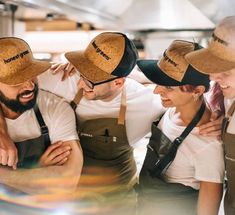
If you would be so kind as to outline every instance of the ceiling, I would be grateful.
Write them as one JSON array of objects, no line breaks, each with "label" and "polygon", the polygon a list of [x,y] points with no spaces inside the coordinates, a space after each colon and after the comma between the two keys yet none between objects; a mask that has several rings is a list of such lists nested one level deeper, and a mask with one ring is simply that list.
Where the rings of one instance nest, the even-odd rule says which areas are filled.
[{"label": "ceiling", "polygon": [[18,19],[28,20],[37,19],[45,19],[48,13],[52,13],[57,17],[70,19],[80,23],[87,22],[99,28],[113,29],[134,31],[179,30],[206,30],[214,28],[214,23],[216,23],[227,15],[234,15],[235,7],[235,0],[175,0],[93,0],[11,0],[2,0],[1,3],[19,5],[16,15]]}]

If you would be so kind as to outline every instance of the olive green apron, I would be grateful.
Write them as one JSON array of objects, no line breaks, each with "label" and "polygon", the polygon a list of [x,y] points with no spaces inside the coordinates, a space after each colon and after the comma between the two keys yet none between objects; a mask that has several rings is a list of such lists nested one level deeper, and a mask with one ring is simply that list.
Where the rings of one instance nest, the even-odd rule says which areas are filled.
[{"label": "olive green apron", "polygon": [[[145,169],[143,164],[140,176],[140,184],[138,188],[138,210],[140,215],[145,214],[173,215],[196,215],[196,211],[198,195],[198,191],[188,186],[183,185],[178,183],[168,183],[164,181],[161,177],[154,177],[149,174],[147,169]],[[157,126],[159,121],[152,123],[152,135],[150,139],[149,146],[151,141],[154,141],[155,146],[161,145],[162,141],[170,141],[168,138]]]},{"label": "olive green apron", "polygon": [[[133,150],[128,141],[127,136],[125,123],[126,103],[126,91],[124,87],[122,92],[120,109],[118,118],[101,118],[93,119],[80,123],[78,118],[78,128],[81,146],[82,146],[84,158],[84,164],[81,177],[79,183],[79,189],[84,190],[88,192],[101,194],[103,196],[108,196],[109,201],[116,200],[117,194],[122,200],[123,201],[128,202],[126,197],[130,196],[131,202],[136,204],[136,196],[133,188],[136,183],[136,165],[133,154]],[[79,91],[71,105],[76,110],[76,105],[80,102],[82,95],[81,91]]]},{"label": "olive green apron", "polygon": [[228,117],[225,117],[223,121],[222,132],[222,138],[224,145],[225,157],[225,161],[227,180],[227,190],[225,196],[224,204],[225,214],[228,215],[234,215],[235,213],[235,134],[231,134],[226,132],[229,122],[235,110],[235,102],[234,102],[228,111],[227,116]]}]

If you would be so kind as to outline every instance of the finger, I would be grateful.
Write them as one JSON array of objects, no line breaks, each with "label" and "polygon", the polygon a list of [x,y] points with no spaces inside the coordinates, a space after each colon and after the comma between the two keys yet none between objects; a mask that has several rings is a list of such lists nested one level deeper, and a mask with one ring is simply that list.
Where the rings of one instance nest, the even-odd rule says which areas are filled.
[{"label": "finger", "polygon": [[71,76],[75,74],[76,73],[76,69],[73,67],[69,73],[69,76]]},{"label": "finger", "polygon": [[6,152],[4,151],[2,151],[1,156],[1,164],[3,165],[7,165],[8,161],[8,156]]},{"label": "finger", "polygon": [[12,150],[11,149],[8,153],[8,160],[7,165],[9,166],[13,166],[15,162],[17,152],[16,154],[16,151]]},{"label": "finger", "polygon": [[67,151],[63,153],[53,159],[53,162],[56,163],[60,162],[62,160],[67,157],[68,159],[68,155],[69,156],[71,152],[69,151]]},{"label": "finger", "polygon": [[221,132],[221,125],[220,124],[218,125],[214,125],[210,127],[204,129],[200,129],[199,132],[201,134],[206,134],[216,131]]},{"label": "finger", "polygon": [[52,69],[54,69],[58,67],[58,65],[61,65],[58,63],[52,63],[51,68]]},{"label": "finger", "polygon": [[59,142],[56,142],[50,145],[44,153],[44,154],[42,155],[47,157],[52,151],[61,146],[63,142],[61,141],[57,141]]},{"label": "finger", "polygon": [[207,123],[200,126],[199,125],[199,130],[201,130],[216,126],[220,126],[221,128],[222,124],[222,121],[218,120],[215,121],[211,122],[209,122]]},{"label": "finger", "polygon": [[64,70],[66,66],[65,64],[58,64],[56,68],[55,66],[53,70],[52,68],[52,74],[57,74],[59,72]]},{"label": "finger", "polygon": [[66,80],[69,76],[69,72],[71,71],[65,70],[64,69],[64,73],[61,80],[62,81]]},{"label": "finger", "polygon": [[221,132],[219,131],[213,131],[215,132],[211,132],[206,134],[200,134],[203,136],[214,137],[218,137],[219,136],[220,137],[221,136]]},{"label": "finger", "polygon": [[65,147],[60,147],[54,150],[49,154],[48,158],[51,160],[55,159],[55,157],[62,155],[62,154],[67,152],[71,150],[71,147],[69,146],[63,146]]},{"label": "finger", "polygon": [[65,158],[56,164],[57,165],[63,165],[65,163],[67,163],[65,162],[69,159],[66,157]]}]

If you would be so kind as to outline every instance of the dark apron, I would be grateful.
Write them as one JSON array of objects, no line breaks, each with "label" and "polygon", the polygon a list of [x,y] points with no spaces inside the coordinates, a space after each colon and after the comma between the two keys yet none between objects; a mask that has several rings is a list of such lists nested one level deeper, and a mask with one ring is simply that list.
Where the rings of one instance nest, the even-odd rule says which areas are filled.
[{"label": "dark apron", "polygon": [[[99,194],[103,196],[107,196],[110,202],[113,196],[113,201],[116,201],[116,197],[119,196],[118,201],[120,201],[120,197],[125,203],[128,203],[127,196],[129,196],[131,200],[130,206],[136,203],[136,196],[133,187],[136,183],[136,166],[133,154],[133,150],[129,143],[127,138],[125,122],[126,104],[126,94],[124,89],[122,93],[120,112],[119,113],[119,118],[101,118],[88,120],[82,123],[78,124],[78,128],[81,146],[82,146],[84,158],[84,164],[81,177],[79,183],[79,189],[89,192]],[[78,105],[81,99],[81,95],[76,96],[72,103],[72,106],[75,110],[77,103]]]},{"label": "dark apron", "polygon": [[224,144],[225,158],[225,163],[227,179],[227,190],[225,196],[224,204],[225,214],[228,215],[234,215],[235,213],[235,134],[231,134],[226,132],[231,116],[234,114],[235,108],[235,101],[230,108],[227,114],[228,116],[224,118],[222,128],[222,139]]},{"label": "dark apron", "polygon": [[[196,214],[197,201],[198,197],[198,191],[188,186],[183,185],[178,183],[169,183],[165,182],[162,178],[153,177],[149,174],[147,169],[143,166],[140,177],[140,184],[138,188],[139,195],[138,198],[138,210],[140,214],[149,214],[170,215],[174,214],[175,215],[192,215]],[[155,146],[159,145],[163,141],[170,141],[168,137],[157,127],[159,121],[152,123],[152,135],[148,144],[153,145],[149,142],[154,141]]]},{"label": "dark apron", "polygon": [[48,147],[50,144],[49,130],[44,121],[40,111],[37,105],[35,105],[34,110],[36,117],[37,120],[40,127],[41,132],[41,136],[40,136],[36,138],[27,140],[19,142],[15,142],[16,147],[18,151],[18,158],[19,160],[17,166],[19,168],[31,168],[36,167],[39,160],[42,155]]},{"label": "dark apron", "polygon": [[[36,138],[23,141],[19,142],[15,142],[16,147],[18,152],[18,160],[19,158],[17,165],[18,168],[32,168],[37,167],[38,162],[40,158],[50,144],[49,130],[48,129],[44,121],[40,111],[37,105],[37,103],[34,108],[35,115],[41,130],[41,136]],[[14,195],[15,194],[19,195],[20,194],[24,194],[24,193],[8,186],[2,184],[2,188],[11,193]]]}]

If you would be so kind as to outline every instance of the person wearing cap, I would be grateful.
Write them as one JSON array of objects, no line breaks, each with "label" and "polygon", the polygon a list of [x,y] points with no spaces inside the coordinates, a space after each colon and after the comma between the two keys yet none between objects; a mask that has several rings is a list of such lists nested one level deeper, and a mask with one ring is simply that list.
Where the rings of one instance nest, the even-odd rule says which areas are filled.
[{"label": "person wearing cap", "polygon": [[[140,182],[141,190],[139,200],[140,208],[146,215],[146,210],[151,214],[183,214],[214,215],[218,214],[219,207],[222,196],[222,188],[224,173],[223,148],[221,142],[214,137],[203,136],[199,134],[198,126],[209,121],[211,115],[211,111],[205,104],[203,94],[208,90],[210,85],[208,75],[202,74],[187,63],[184,56],[194,50],[199,48],[198,44],[186,41],[178,40],[174,40],[164,53],[162,58],[158,61],[154,60],[140,60],[136,63],[149,80],[157,84],[154,93],[159,94],[161,98],[163,106],[169,108],[159,121],[152,124],[152,136],[150,140],[144,164],[140,174]],[[156,153],[162,153],[161,147],[166,145],[171,144],[178,147],[171,147],[169,151],[163,153],[165,158],[155,161]],[[153,161],[153,167],[146,164]]]},{"label": "person wearing cap", "polygon": [[210,79],[217,82],[219,84],[222,91],[225,99],[225,103],[226,115],[223,122],[222,131],[222,139],[224,144],[225,154],[225,160],[227,184],[227,188],[224,201],[224,207],[226,215],[231,215],[235,214],[235,112],[235,46],[235,42],[234,38],[235,34],[235,16],[231,16],[225,18],[218,24],[213,33],[210,41],[207,48],[193,52],[187,55],[186,56],[187,61],[194,67],[201,72],[210,75]]},{"label": "person wearing cap", "polygon": [[[0,107],[2,111],[10,137],[15,143],[18,153],[18,157],[17,170],[8,169],[1,165],[0,170],[0,181],[1,187],[6,188],[10,187],[27,194],[33,194],[59,192],[65,193],[73,192],[77,185],[81,171],[83,162],[83,158],[77,135],[74,112],[67,102],[52,94],[38,89],[38,85],[36,77],[51,67],[50,63],[34,60],[30,47],[24,40],[13,37],[0,38],[0,45],[1,49],[0,58]],[[68,160],[65,159],[68,155],[70,155]],[[71,183],[65,183],[69,179]]]}]

